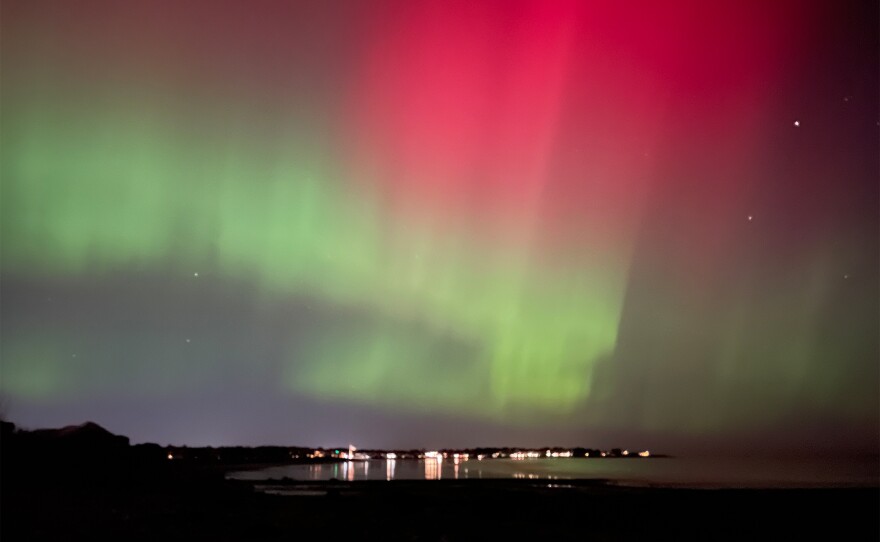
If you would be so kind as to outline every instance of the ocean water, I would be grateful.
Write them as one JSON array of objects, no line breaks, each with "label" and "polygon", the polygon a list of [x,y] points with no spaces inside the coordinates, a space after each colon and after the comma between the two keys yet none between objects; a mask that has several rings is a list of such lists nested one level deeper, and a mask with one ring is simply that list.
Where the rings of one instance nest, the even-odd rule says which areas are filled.
[{"label": "ocean water", "polygon": [[541,481],[584,479],[603,479],[619,485],[712,488],[870,487],[880,487],[880,461],[876,458],[844,459],[840,458],[616,458],[590,459],[578,458],[494,459],[456,461],[452,459],[434,459],[376,460],[278,466],[255,470],[232,472],[226,476],[233,479],[256,481],[286,478],[302,481],[328,481],[333,479],[352,482],[370,480],[454,480],[477,479],[523,479]]}]

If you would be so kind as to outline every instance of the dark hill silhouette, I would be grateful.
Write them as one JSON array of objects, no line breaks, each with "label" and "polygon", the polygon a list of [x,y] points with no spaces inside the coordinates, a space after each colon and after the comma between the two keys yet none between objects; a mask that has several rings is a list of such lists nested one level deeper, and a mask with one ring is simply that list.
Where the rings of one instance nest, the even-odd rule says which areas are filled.
[{"label": "dark hill silhouette", "polygon": [[126,455],[129,449],[129,439],[124,436],[116,435],[92,421],[79,425],[73,425],[58,429],[40,429],[32,431],[17,430],[13,427],[4,429],[3,455],[10,454],[17,458],[19,453],[27,453],[31,458],[50,459],[54,462],[66,463],[71,462],[101,462],[112,461]]},{"label": "dark hill silhouette", "polygon": [[90,421],[82,424],[67,426],[60,429],[44,429],[32,431],[32,436],[36,439],[41,439],[45,442],[55,441],[60,445],[88,448],[94,450],[124,448],[130,446],[128,437],[114,434],[96,423]]},{"label": "dark hill silhouette", "polygon": [[93,422],[88,422],[56,429],[41,429],[30,431],[18,429],[12,423],[3,422],[0,436],[2,476],[5,481],[12,481],[16,478],[39,479],[59,479],[70,480],[87,477],[91,480],[127,477],[128,473],[137,471],[136,467],[142,467],[149,463],[160,465],[162,450],[157,446],[130,446],[128,437],[117,435]]}]

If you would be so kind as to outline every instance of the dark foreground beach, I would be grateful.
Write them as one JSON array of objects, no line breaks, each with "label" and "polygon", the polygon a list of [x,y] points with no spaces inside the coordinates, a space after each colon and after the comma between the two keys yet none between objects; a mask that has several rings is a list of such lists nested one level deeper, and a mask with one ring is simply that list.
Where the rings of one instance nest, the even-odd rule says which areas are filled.
[{"label": "dark foreground beach", "polygon": [[127,445],[127,439],[104,435],[97,439],[107,441],[93,453],[82,453],[82,444],[50,437],[4,433],[2,457],[0,536],[1,540],[333,540],[423,540],[427,541],[506,540],[793,540],[800,538],[835,540],[877,540],[880,535],[880,489],[871,488],[746,490],[645,488],[618,487],[600,480],[446,480],[338,482],[238,481],[224,478],[229,466],[161,460],[152,449]]},{"label": "dark foreground beach", "polygon": [[576,481],[563,484],[534,484],[519,480],[417,481],[295,484],[293,497],[256,492],[250,483],[225,481],[214,473],[165,473],[150,479],[119,481],[108,479],[28,482],[27,476],[3,485],[2,540],[267,540],[332,539],[342,536],[365,540],[631,540],[658,539],[723,540],[787,540],[817,536],[832,540],[877,540],[880,503],[877,489],[702,490],[612,487],[589,481]]}]

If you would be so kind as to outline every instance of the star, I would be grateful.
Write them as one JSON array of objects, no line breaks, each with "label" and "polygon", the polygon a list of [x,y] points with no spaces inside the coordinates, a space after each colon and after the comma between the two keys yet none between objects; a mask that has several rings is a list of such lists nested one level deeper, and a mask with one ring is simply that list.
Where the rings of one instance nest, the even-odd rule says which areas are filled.
[{"label": "star", "polygon": [[849,277],[849,275],[848,274],[844,274],[843,277],[844,279],[848,279]]},{"label": "star", "polygon": [[191,341],[191,339],[187,338],[186,341],[186,343],[190,343]]},{"label": "star", "polygon": [[752,221],[753,219],[753,215],[748,215],[747,219],[748,221]]},{"label": "star", "polygon": [[800,125],[800,124],[799,120],[795,120],[793,124],[795,127],[799,127]]},{"label": "star", "polygon": [[196,279],[197,278],[199,277],[199,273],[198,272],[194,272],[193,275]]}]

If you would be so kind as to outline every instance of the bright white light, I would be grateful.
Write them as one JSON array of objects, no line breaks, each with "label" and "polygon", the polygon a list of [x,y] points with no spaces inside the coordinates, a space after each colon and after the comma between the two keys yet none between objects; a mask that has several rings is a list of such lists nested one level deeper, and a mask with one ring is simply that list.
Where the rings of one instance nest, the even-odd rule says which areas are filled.
[{"label": "bright white light", "polygon": [[646,451],[639,452],[638,455],[641,457],[648,457],[650,456],[650,452],[646,450]]},{"label": "bright white light", "polygon": [[799,127],[800,125],[800,124],[799,120],[795,120],[793,124],[795,127]]},{"label": "bright white light", "polygon": [[396,453],[390,452],[386,454],[386,459],[388,459],[393,460],[397,458]]}]

